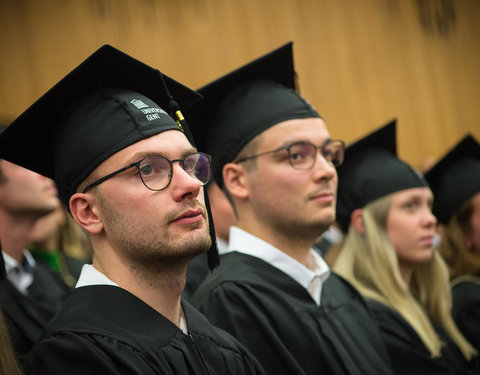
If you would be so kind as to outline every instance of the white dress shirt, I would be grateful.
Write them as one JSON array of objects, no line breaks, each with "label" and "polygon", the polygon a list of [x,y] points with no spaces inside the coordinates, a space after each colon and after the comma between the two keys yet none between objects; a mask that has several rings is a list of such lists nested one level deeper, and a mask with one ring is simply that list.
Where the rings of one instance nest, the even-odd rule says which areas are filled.
[{"label": "white dress shirt", "polygon": [[36,265],[36,263],[33,257],[29,251],[26,248],[24,251],[24,264],[20,264],[13,258],[4,252],[2,251],[3,256],[5,263],[5,267],[7,278],[23,295],[28,295],[28,287],[30,287],[33,282],[33,270]]},{"label": "white dress shirt", "polygon": [[[101,272],[97,270],[94,266],[89,264],[85,264],[82,268],[80,276],[75,287],[76,288],[87,286],[96,285],[107,285],[119,287],[118,285]],[[188,335],[188,331],[184,314],[182,307],[181,310],[179,323],[179,327],[184,333]]]},{"label": "white dress shirt", "polygon": [[228,242],[218,237],[216,239],[218,251],[219,255],[222,255],[227,252],[228,248]]},{"label": "white dress shirt", "polygon": [[245,254],[259,258],[285,273],[295,280],[308,291],[317,305],[321,304],[321,293],[323,284],[330,275],[330,271],[329,267],[321,257],[312,248],[310,251],[311,264],[308,268],[288,255],[268,243],[249,233],[233,225],[230,229],[228,252],[236,251]]}]

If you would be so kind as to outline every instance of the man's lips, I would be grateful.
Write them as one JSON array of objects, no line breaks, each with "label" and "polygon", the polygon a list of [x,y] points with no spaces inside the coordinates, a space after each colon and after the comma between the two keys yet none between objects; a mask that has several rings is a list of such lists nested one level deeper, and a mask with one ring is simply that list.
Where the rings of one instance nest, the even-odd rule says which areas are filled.
[{"label": "man's lips", "polygon": [[335,196],[334,196],[333,192],[329,191],[325,191],[317,193],[311,195],[310,198],[312,200],[324,203],[333,203],[334,201]]},{"label": "man's lips", "polygon": [[193,223],[204,220],[204,211],[201,207],[194,209],[190,209],[184,212],[175,218],[172,222],[172,223],[181,224],[186,224]]}]

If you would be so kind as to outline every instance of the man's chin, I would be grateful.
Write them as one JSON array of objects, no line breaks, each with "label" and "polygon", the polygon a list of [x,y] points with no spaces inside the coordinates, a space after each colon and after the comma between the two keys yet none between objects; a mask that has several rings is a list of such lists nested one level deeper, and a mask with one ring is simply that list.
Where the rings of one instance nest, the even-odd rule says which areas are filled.
[{"label": "man's chin", "polygon": [[187,257],[185,258],[191,259],[196,256],[209,250],[211,246],[212,241],[209,235],[200,235],[198,236],[194,236],[194,238],[190,237],[188,241],[183,245],[183,249],[179,249],[179,253],[180,253],[182,257]]}]

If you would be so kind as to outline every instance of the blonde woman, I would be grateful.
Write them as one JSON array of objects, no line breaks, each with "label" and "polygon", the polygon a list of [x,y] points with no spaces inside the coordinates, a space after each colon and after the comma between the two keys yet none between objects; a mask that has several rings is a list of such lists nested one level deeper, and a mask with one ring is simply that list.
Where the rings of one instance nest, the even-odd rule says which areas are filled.
[{"label": "blonde woman", "polygon": [[396,374],[478,374],[476,351],[458,330],[450,314],[451,298],[448,282],[448,270],[443,260],[433,249],[436,219],[431,210],[433,195],[425,180],[408,165],[396,157],[395,121],[347,148],[344,165],[339,168],[339,186],[337,219],[346,234],[342,248],[333,269],[354,285],[366,299],[380,327],[382,337]]},{"label": "blonde woman", "polygon": [[435,165],[427,172],[426,176],[435,194],[434,212],[437,216],[442,228],[439,250],[449,266],[451,279],[453,302],[453,316],[460,330],[476,348],[480,351],[480,144],[469,134],[464,138]]}]

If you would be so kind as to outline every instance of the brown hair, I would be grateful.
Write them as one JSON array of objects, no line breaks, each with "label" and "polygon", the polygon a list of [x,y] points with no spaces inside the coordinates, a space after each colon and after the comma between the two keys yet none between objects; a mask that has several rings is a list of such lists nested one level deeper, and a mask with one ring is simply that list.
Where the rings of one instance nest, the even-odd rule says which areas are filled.
[{"label": "brown hair", "polygon": [[450,277],[453,278],[467,274],[480,276],[480,256],[474,253],[467,245],[465,236],[472,232],[471,220],[474,209],[473,198],[472,198],[460,206],[460,208],[453,213],[444,230],[438,250],[447,263],[450,269]]},{"label": "brown hair", "polygon": [[7,327],[1,311],[0,309],[0,375],[20,375],[21,373],[19,366],[15,358],[14,354],[8,333]]}]

